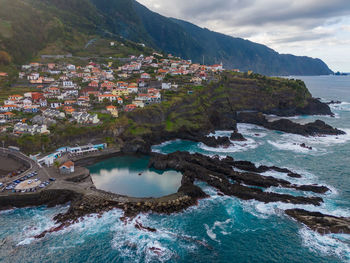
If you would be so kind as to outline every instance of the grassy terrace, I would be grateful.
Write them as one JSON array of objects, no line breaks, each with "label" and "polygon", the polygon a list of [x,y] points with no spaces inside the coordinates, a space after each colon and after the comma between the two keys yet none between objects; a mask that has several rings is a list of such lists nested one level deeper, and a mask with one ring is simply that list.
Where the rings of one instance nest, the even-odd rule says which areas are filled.
[{"label": "grassy terrace", "polygon": [[163,130],[169,132],[177,132],[183,130],[199,130],[210,122],[209,117],[234,111],[245,110],[255,110],[264,112],[268,112],[273,109],[293,107],[302,107],[307,104],[307,100],[311,95],[303,82],[279,78],[270,78],[256,74],[250,75],[239,73],[226,72],[221,75],[219,81],[202,86],[181,89],[177,92],[168,91],[163,93],[164,102],[134,111],[128,115],[129,121],[129,126],[125,133],[134,136],[139,136],[150,135],[152,130]]},{"label": "grassy terrace", "polygon": [[27,92],[31,92],[31,91],[35,92],[41,91],[36,88],[33,88],[25,86],[18,86],[16,87],[10,87],[12,88],[6,87],[0,88],[0,104],[3,104],[4,100],[8,99],[9,94],[10,95],[17,94],[21,95]]}]

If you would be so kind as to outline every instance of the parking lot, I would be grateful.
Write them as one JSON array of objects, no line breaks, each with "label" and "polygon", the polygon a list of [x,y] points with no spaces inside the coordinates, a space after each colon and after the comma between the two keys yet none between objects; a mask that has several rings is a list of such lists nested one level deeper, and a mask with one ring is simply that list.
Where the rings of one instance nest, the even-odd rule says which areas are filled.
[{"label": "parking lot", "polygon": [[29,173],[28,174],[18,178],[5,184],[0,182],[0,192],[3,193],[20,193],[35,192],[39,191],[39,190],[47,187],[53,182],[57,179],[53,178],[48,178],[48,177],[43,170],[39,174],[38,171],[34,171]]}]

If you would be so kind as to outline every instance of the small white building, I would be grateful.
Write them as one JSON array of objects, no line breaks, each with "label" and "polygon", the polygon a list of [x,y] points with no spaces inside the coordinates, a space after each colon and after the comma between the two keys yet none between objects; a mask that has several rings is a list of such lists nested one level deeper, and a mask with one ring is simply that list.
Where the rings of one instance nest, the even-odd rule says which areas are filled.
[{"label": "small white building", "polygon": [[69,174],[74,173],[75,169],[74,163],[72,161],[68,161],[66,162],[59,167],[59,169],[61,174]]},{"label": "small white building", "polygon": [[104,95],[100,95],[98,96],[98,100],[99,102],[103,102],[104,100],[108,100],[109,102],[113,102],[117,100],[118,96],[111,94],[102,94]]},{"label": "small white building", "polygon": [[38,134],[49,134],[50,132],[47,128],[47,126],[45,125],[29,125],[25,123],[18,123],[14,125],[14,133],[25,134],[29,134],[33,135]]},{"label": "small white building", "polygon": [[94,114],[92,115],[88,113],[82,112],[73,112],[72,115],[73,119],[78,123],[83,124],[96,124],[100,122],[100,121],[97,114]]},{"label": "small white building", "polygon": [[51,103],[50,104],[50,108],[55,109],[57,109],[61,107],[62,105],[62,103],[60,102],[53,102]]},{"label": "small white building", "polygon": [[67,69],[70,71],[75,71],[76,70],[76,66],[71,64],[69,64],[68,66],[67,64]]},{"label": "small white building", "polygon": [[171,83],[162,83],[162,88],[163,90],[167,90],[171,89],[171,85],[172,87]]},{"label": "small white building", "polygon": [[141,74],[141,79],[150,79],[151,78],[150,74],[146,73],[142,73],[144,74]]},{"label": "small white building", "polygon": [[66,88],[73,88],[74,86],[73,82],[71,81],[63,81],[63,87]]}]

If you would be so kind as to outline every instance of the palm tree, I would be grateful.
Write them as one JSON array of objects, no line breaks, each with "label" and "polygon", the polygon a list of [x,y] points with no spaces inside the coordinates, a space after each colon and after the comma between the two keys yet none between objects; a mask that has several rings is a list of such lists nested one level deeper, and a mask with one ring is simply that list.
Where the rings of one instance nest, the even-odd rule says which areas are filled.
[{"label": "palm tree", "polygon": [[60,163],[57,161],[56,162],[55,160],[54,165],[57,169],[59,169]]}]

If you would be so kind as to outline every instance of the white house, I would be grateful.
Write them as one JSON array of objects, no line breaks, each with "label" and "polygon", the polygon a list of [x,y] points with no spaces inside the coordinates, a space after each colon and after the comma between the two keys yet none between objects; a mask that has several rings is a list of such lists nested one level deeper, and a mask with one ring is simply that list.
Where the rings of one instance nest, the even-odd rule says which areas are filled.
[{"label": "white house", "polygon": [[129,86],[127,90],[128,90],[129,93],[137,93],[138,91],[138,87],[136,86]]},{"label": "white house", "polygon": [[32,102],[30,99],[25,99],[21,102],[23,103],[23,107],[27,107],[32,106],[33,103]]},{"label": "white house", "polygon": [[38,80],[40,76],[40,74],[38,73],[33,73],[27,76],[28,81],[29,80]]},{"label": "white house", "polygon": [[44,117],[55,119],[56,118],[60,119],[64,119],[65,117],[65,113],[61,112],[57,110],[49,109],[48,109],[44,111],[43,114]]},{"label": "white house", "polygon": [[67,174],[74,173],[75,169],[74,163],[72,161],[68,161],[66,162],[59,167],[60,173],[63,174]]},{"label": "white house", "polygon": [[82,112],[73,112],[72,115],[73,119],[78,123],[84,124],[85,123],[91,124],[95,124],[99,123],[100,119],[99,121],[97,114],[92,115],[88,113]]},{"label": "white house", "polygon": [[11,104],[12,105],[8,105],[0,106],[0,111],[4,112],[15,111],[13,110],[18,110],[20,109],[19,106]]},{"label": "white house", "polygon": [[14,125],[14,133],[27,133],[32,135],[37,134],[44,134],[44,133],[48,134],[51,132],[48,130],[46,125],[29,125],[25,123],[18,123]]},{"label": "white house", "polygon": [[76,70],[76,66],[71,64],[69,64],[68,66],[67,64],[67,69],[70,71],[75,71]]},{"label": "white house", "polygon": [[101,102],[105,101],[103,100],[108,100],[109,102],[113,102],[117,100],[117,96],[112,94],[102,94],[104,95],[99,95],[98,97],[98,101]]},{"label": "white house", "polygon": [[54,102],[50,103],[50,108],[56,109],[61,107],[62,105],[62,103],[58,102]]},{"label": "white house", "polygon": [[142,73],[144,74],[141,74],[141,79],[150,79],[151,78],[150,74],[146,73]]},{"label": "white house", "polygon": [[63,81],[63,87],[66,88],[73,88],[74,86],[73,82],[71,81]]},{"label": "white house", "polygon": [[172,87],[171,83],[162,83],[162,89],[169,90],[167,89],[171,89],[171,85]]}]

